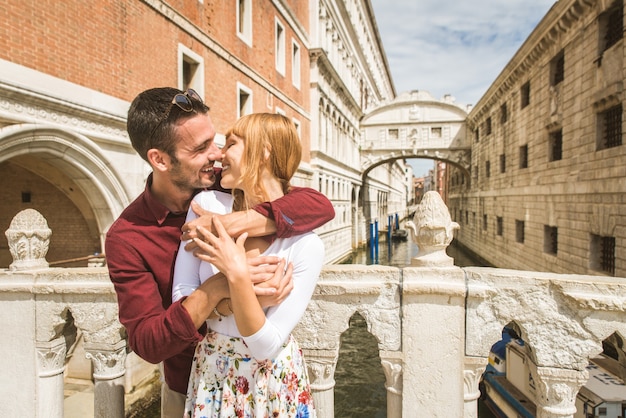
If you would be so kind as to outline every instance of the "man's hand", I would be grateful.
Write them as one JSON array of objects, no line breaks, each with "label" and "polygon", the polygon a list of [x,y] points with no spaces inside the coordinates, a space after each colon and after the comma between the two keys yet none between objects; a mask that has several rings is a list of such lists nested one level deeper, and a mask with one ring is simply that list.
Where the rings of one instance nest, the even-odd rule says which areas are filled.
[{"label": "man's hand", "polygon": [[194,220],[188,222],[183,225],[181,241],[189,241],[184,248],[188,251],[192,250],[198,246],[191,239],[201,237],[197,231],[197,227],[201,226],[215,234],[218,234],[212,221],[215,217],[220,221],[230,236],[235,238],[245,232],[251,237],[257,237],[270,235],[276,232],[275,222],[252,209],[245,211],[238,211],[227,214],[221,215],[205,210],[196,202],[192,200],[191,208],[198,217]]},{"label": "man's hand", "polygon": [[[266,307],[275,306],[281,303],[290,293],[293,289],[293,266],[290,262],[285,271],[285,260],[282,258],[278,264],[275,272],[271,279],[254,285],[255,293],[257,294],[257,298],[262,307]],[[266,292],[271,288],[271,293]]]}]

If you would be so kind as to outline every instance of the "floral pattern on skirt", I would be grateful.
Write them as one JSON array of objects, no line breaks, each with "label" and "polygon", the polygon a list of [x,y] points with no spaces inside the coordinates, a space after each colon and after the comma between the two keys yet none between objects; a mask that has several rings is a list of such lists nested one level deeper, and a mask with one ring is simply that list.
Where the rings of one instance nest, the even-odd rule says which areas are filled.
[{"label": "floral pattern on skirt", "polygon": [[249,350],[241,338],[231,337],[210,331],[196,347],[187,394],[184,417],[205,418],[266,418],[283,417],[316,418],[308,376],[302,352],[292,335],[274,360],[257,360],[252,357]]}]

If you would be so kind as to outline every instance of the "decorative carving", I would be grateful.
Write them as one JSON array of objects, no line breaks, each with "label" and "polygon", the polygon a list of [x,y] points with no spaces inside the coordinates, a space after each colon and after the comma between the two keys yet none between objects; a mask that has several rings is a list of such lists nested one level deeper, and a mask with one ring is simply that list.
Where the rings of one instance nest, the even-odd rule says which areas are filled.
[{"label": "decorative carving", "polygon": [[334,374],[338,358],[338,354],[335,352],[322,352],[318,350],[305,350],[304,354],[309,375],[311,388],[315,391],[323,391],[332,389],[335,385]]},{"label": "decorative carving", "polygon": [[406,225],[410,232],[413,240],[418,246],[418,255],[412,259],[412,266],[453,266],[454,260],[446,254],[446,249],[453,239],[453,231],[461,226],[457,223],[452,221],[447,207],[438,192],[434,191],[427,191],[417,207],[413,221],[408,221]]},{"label": "decorative carving", "polygon": [[396,394],[401,395],[403,387],[402,384],[402,363],[397,359],[389,360],[391,359],[384,359],[386,360],[381,360],[381,362],[386,379],[385,386],[387,391]]},{"label": "decorative carving", "polygon": [[123,340],[114,345],[102,344],[85,344],[86,358],[91,359],[94,369],[93,377],[102,380],[112,380],[125,375],[126,341]]},{"label": "decorative carving", "polygon": [[485,370],[488,359],[481,357],[466,357],[465,361],[465,365],[463,373],[464,385],[464,401],[468,402],[477,400],[481,394],[479,387],[480,380]]},{"label": "decorative carving", "polygon": [[[576,413],[576,408],[575,403],[578,392],[582,386],[588,379],[588,370],[579,371],[575,370],[560,369],[548,367],[537,367],[536,372],[536,377],[539,382],[537,394],[537,402],[544,412],[541,416],[550,418],[563,417],[569,417]],[[531,366],[531,374],[535,374]]]},{"label": "decorative carving", "polygon": [[38,361],[39,377],[49,377],[58,375],[63,373],[64,369],[66,354],[66,346],[64,338],[58,338],[52,341],[42,342],[36,342],[37,357]]},{"label": "decorative carving", "polygon": [[5,233],[13,260],[9,267],[10,271],[48,268],[49,265],[45,258],[49,248],[49,241],[52,231],[48,226],[45,218],[37,211],[33,209],[25,209],[18,213],[13,219],[8,230]]}]

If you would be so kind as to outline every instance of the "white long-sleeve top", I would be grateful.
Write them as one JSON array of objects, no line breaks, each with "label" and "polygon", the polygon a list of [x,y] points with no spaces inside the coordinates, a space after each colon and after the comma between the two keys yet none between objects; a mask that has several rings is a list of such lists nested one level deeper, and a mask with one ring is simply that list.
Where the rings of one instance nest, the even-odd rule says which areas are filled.
[{"label": "white long-sleeve top", "polygon": [[[287,298],[279,305],[264,309],[266,316],[266,320],[262,328],[250,336],[242,337],[238,329],[233,315],[222,318],[222,320],[212,319],[207,320],[208,329],[230,336],[243,338],[255,358],[260,359],[270,359],[275,357],[306,310],[316,285],[324,261],[324,246],[321,239],[313,232],[286,238],[278,238],[264,251],[263,255],[278,256],[293,264],[293,289]],[[173,288],[173,302],[192,293],[199,285],[218,271],[215,267],[194,257],[192,253],[184,250],[185,243],[181,243],[175,265]],[[229,213],[232,207],[232,195],[215,191],[203,191],[194,198],[203,208],[218,213]],[[187,222],[197,217],[190,208],[187,218]]]}]

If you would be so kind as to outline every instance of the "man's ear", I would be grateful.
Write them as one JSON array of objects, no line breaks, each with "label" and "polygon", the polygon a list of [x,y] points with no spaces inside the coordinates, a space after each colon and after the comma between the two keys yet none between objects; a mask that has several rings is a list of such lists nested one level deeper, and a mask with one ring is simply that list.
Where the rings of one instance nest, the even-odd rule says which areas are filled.
[{"label": "man's ear", "polygon": [[147,154],[148,160],[150,164],[154,170],[165,171],[169,168],[171,161],[168,155],[162,151],[153,148],[153,149],[148,150]]}]

